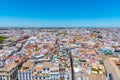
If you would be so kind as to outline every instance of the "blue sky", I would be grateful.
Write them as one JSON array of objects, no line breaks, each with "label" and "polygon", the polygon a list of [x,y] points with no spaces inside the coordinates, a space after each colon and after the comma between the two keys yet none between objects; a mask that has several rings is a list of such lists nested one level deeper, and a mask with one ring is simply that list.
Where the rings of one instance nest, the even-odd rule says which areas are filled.
[{"label": "blue sky", "polygon": [[0,0],[0,26],[66,26],[87,26],[119,26],[120,24],[120,0]]}]

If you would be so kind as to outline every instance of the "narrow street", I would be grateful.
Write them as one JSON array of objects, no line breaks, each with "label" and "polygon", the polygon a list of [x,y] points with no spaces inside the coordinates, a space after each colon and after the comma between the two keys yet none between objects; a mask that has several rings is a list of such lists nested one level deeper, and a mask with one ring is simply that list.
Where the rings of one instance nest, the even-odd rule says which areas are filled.
[{"label": "narrow street", "polygon": [[74,74],[73,63],[71,51],[69,50],[72,50],[67,48],[67,51],[69,55],[70,59],[71,66],[71,70],[72,74],[71,72],[72,76],[72,80],[75,80]]}]

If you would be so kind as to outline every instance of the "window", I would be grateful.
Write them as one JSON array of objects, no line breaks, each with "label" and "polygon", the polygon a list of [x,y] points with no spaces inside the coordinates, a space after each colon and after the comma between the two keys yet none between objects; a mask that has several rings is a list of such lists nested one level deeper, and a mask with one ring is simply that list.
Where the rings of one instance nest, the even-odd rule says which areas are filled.
[{"label": "window", "polygon": [[45,71],[45,67],[43,70]]},{"label": "window", "polygon": [[45,77],[42,78],[45,79]]},{"label": "window", "polygon": [[21,76],[21,73],[19,73],[19,76]]}]

